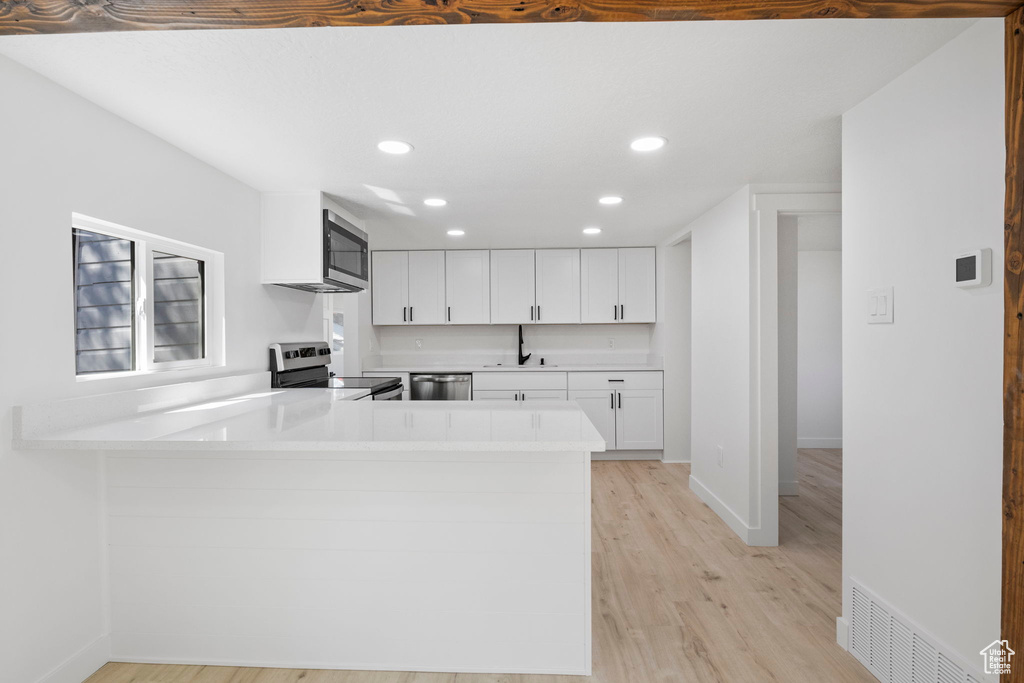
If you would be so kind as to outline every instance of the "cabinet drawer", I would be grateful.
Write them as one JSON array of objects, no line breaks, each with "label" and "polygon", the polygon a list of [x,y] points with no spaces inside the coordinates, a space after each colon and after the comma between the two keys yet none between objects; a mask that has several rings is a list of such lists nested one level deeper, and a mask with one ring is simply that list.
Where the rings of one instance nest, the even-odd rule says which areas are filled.
[{"label": "cabinet drawer", "polygon": [[659,390],[663,388],[663,371],[627,371],[623,372],[568,372],[568,390],[595,390],[616,389],[620,390],[647,389]]},{"label": "cabinet drawer", "polygon": [[473,373],[473,384],[474,390],[506,390],[519,391],[542,390],[567,390],[567,377],[565,372],[535,372],[501,371],[499,372],[479,372]]}]

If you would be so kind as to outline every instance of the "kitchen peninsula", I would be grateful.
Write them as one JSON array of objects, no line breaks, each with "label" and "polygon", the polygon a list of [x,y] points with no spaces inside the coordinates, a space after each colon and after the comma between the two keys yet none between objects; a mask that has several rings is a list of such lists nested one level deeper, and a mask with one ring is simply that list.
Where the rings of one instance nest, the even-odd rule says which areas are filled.
[{"label": "kitchen peninsula", "polygon": [[465,672],[589,674],[591,666],[590,569],[590,452],[604,450],[604,442],[580,408],[568,401],[548,404],[360,401],[330,389],[268,390],[265,372],[246,385],[233,379],[199,400],[181,400],[170,386],[136,392],[135,408],[115,416],[88,413],[126,405],[128,398],[115,393],[102,402],[75,399],[15,411],[15,448],[104,452],[111,652],[113,660],[281,667]]}]

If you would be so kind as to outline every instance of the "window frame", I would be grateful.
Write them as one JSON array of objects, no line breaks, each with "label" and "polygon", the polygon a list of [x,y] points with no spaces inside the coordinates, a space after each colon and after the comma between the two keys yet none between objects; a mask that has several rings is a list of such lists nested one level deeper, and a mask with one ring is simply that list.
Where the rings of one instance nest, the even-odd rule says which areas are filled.
[{"label": "window frame", "polygon": [[[225,349],[223,254],[217,251],[72,212],[71,228],[131,241],[133,246],[132,289],[133,330],[132,337],[132,369],[81,374],[75,370],[76,381],[85,381],[151,374],[172,371],[223,367]],[[203,332],[203,354],[202,358],[159,362],[155,361],[155,303],[152,298],[154,263],[154,251],[201,261],[203,265],[202,318]],[[77,315],[77,299],[73,304],[73,320]],[[77,353],[77,339],[74,347]]]}]

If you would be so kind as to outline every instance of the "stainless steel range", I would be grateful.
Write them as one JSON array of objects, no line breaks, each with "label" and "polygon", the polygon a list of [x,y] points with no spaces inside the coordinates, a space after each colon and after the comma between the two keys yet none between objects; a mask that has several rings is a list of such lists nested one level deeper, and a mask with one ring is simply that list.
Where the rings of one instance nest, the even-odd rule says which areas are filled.
[{"label": "stainless steel range", "polygon": [[272,388],[350,388],[369,389],[372,400],[401,400],[404,388],[400,377],[336,377],[327,369],[331,362],[331,348],[326,342],[309,342],[305,343],[281,343],[271,344],[269,350]]}]

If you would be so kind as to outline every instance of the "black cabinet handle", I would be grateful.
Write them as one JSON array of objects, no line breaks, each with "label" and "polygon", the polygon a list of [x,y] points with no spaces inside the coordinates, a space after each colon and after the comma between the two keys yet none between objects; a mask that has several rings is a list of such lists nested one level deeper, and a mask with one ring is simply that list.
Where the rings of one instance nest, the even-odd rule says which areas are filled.
[{"label": "black cabinet handle", "polygon": [[618,393],[618,408],[621,409],[622,407],[622,398],[621,393]]},{"label": "black cabinet handle", "polygon": [[530,320],[533,321],[534,319],[534,306],[531,306],[530,309]]},{"label": "black cabinet handle", "polygon": [[451,306],[447,307],[447,316],[448,322],[451,322]]},{"label": "black cabinet handle", "polygon": [[538,304],[537,306],[537,320],[540,321],[541,319],[541,308]]},{"label": "black cabinet handle", "polygon": [[617,305],[613,305],[613,310],[614,320],[618,321],[618,307]]},{"label": "black cabinet handle", "polygon": [[611,409],[614,410],[615,408],[615,394],[613,391],[611,394]]},{"label": "black cabinet handle", "polygon": [[413,322],[413,308],[411,305],[409,308],[409,322]]},{"label": "black cabinet handle", "polygon": [[620,320],[624,321],[625,316],[624,315],[624,305],[620,305]]},{"label": "black cabinet handle", "polygon": [[403,307],[403,322],[407,322],[407,307]]}]

